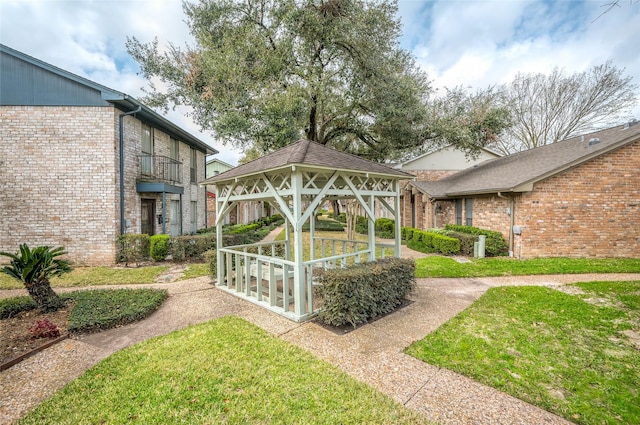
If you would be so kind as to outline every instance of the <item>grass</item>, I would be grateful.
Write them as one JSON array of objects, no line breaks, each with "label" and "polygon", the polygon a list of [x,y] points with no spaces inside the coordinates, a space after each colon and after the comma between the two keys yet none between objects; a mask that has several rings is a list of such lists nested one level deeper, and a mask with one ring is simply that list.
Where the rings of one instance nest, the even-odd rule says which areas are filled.
[{"label": "grass", "polygon": [[170,423],[208,424],[213,423],[238,424],[252,423],[265,424],[357,424],[368,423],[391,424],[413,424],[426,423],[425,419],[372,388],[351,378],[337,368],[317,359],[304,350],[274,337],[240,318],[225,317],[140,343],[110,356],[30,412],[19,424],[129,423],[161,424]]},{"label": "grass", "polygon": [[[492,288],[473,305],[424,339],[413,344],[407,349],[408,353],[429,363],[453,370],[578,423],[589,424],[640,423],[640,353],[621,332],[634,326],[638,329],[637,311],[632,311],[640,302],[640,281],[619,283],[609,282],[577,284],[581,289],[590,292],[584,295],[569,295],[552,289],[540,287],[508,287]],[[583,301],[595,296],[608,300],[607,305],[596,305]]]},{"label": "grass", "polygon": [[184,271],[182,279],[189,279],[204,276],[210,275],[209,266],[207,263],[190,263]]},{"label": "grass", "polygon": [[496,276],[555,274],[606,273],[640,273],[640,259],[595,259],[573,258],[539,258],[523,260],[502,257],[478,259],[472,259],[467,263],[460,263],[449,257],[435,256],[431,256],[416,260],[416,277],[447,277],[451,278],[460,277],[473,277]]},{"label": "grass", "polygon": [[[51,287],[71,287],[101,285],[140,284],[145,284],[154,283],[157,277],[170,268],[163,264],[162,266],[152,266],[133,268],[93,267],[77,267],[69,273],[51,279]],[[4,273],[0,273],[0,289],[18,289],[23,288],[22,283],[12,278]]]}]

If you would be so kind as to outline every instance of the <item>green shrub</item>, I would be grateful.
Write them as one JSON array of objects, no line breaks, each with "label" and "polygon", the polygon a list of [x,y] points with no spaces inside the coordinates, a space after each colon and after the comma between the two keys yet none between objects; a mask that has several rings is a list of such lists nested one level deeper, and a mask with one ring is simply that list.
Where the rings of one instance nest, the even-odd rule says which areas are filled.
[{"label": "green shrub", "polygon": [[118,257],[118,262],[124,262],[125,264],[134,263],[141,263],[149,258],[150,237],[146,234],[126,234],[118,236],[117,240],[119,248]]},{"label": "green shrub", "polygon": [[118,326],[140,320],[150,315],[153,311],[157,310],[167,297],[167,291],[156,289],[101,289],[86,291],[76,291],[62,295],[67,298],[77,301],[69,316],[68,332],[93,332]]},{"label": "green shrub", "polygon": [[216,243],[216,235],[208,233],[206,234],[184,236],[175,236],[170,238],[168,246],[169,253],[172,257],[173,261],[188,261],[201,260],[203,257],[205,252],[215,247]]},{"label": "green shrub", "polygon": [[163,261],[167,257],[168,253],[168,247],[170,236],[165,234],[159,234],[150,236],[150,254],[152,259],[156,261]]},{"label": "green shrub", "polygon": [[467,226],[448,224],[445,227],[446,230],[471,234],[476,236],[481,235],[486,236],[485,245],[485,254],[488,256],[503,256],[508,254],[508,244],[501,232],[486,230],[471,226]]},{"label": "green shrub", "polygon": [[411,233],[412,237],[407,240],[407,246],[414,250],[425,253],[432,253],[439,252],[445,255],[450,255],[460,253],[460,240],[437,233],[424,231],[418,229],[414,229],[410,232],[405,231],[405,235]]},{"label": "green shrub", "polygon": [[341,213],[337,215],[336,220],[342,222],[342,223],[346,223],[346,213],[344,212]]},{"label": "green shrub", "polygon": [[361,216],[357,216],[356,219],[355,232],[362,234],[368,234],[368,218]]},{"label": "green shrub", "polygon": [[12,317],[21,312],[26,311],[32,310],[37,308],[36,304],[30,296],[19,296],[10,298],[0,299],[0,319],[4,319]]},{"label": "green shrub", "polygon": [[395,236],[395,221],[391,219],[387,218],[378,218],[375,222],[375,226],[376,236],[387,239],[393,239]]},{"label": "green shrub", "polygon": [[413,233],[415,229],[411,227],[401,227],[401,239],[405,241],[408,241],[412,239],[413,235]]},{"label": "green shrub", "polygon": [[206,263],[208,264],[210,275],[213,279],[217,279],[217,252],[214,248],[210,250],[206,251],[204,255]]},{"label": "green shrub", "polygon": [[460,240],[460,254],[470,257],[474,255],[474,244],[478,240],[477,236],[471,235],[471,234],[453,231],[447,231],[445,235]]},{"label": "green shrub", "polygon": [[[344,227],[342,223],[334,220],[316,220],[314,226],[316,231],[344,231]],[[307,221],[304,225],[302,229],[304,231],[310,231],[310,225]]]},{"label": "green shrub", "polygon": [[372,262],[357,264],[343,268],[328,270],[321,273],[319,277],[320,284],[317,288],[318,295],[322,301],[322,307],[319,313],[319,318],[323,323],[335,326],[342,326],[348,323],[354,326],[363,323],[390,312],[402,304],[403,300],[415,288],[415,262],[410,259],[388,258]]},{"label": "green shrub", "polygon": [[437,234],[432,234],[432,245],[435,250],[445,255],[459,254],[461,247],[460,240],[458,239],[443,235]]}]

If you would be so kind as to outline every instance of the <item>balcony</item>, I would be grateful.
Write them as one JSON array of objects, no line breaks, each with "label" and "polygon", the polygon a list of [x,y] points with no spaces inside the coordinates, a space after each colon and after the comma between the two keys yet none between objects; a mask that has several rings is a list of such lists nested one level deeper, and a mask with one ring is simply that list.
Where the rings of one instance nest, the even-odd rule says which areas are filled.
[{"label": "balcony", "polygon": [[153,155],[143,154],[139,156],[140,173],[139,171],[139,181],[150,182],[161,182],[168,183],[172,185],[178,185],[182,183],[182,163],[178,161],[168,157],[160,155]]}]

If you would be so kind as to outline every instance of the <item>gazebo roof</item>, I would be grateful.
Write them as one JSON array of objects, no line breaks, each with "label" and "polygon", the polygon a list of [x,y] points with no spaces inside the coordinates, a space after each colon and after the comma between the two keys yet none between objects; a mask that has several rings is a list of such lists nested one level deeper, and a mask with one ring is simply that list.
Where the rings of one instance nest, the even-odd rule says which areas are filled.
[{"label": "gazebo roof", "polygon": [[413,175],[350,154],[333,149],[321,144],[306,139],[302,139],[297,142],[255,160],[239,166],[205,180],[202,184],[216,183],[293,166],[301,166],[337,170],[345,170],[382,175],[398,179],[407,179],[414,178]]}]

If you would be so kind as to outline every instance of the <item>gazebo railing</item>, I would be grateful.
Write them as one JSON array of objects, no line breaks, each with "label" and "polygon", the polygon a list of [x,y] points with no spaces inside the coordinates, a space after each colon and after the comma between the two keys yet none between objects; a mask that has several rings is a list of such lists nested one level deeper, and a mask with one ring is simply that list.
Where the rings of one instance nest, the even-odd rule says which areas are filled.
[{"label": "gazebo railing", "polygon": [[292,283],[294,272],[294,262],[285,259],[286,245],[284,241],[231,246],[218,249],[221,254],[222,261],[218,263],[218,268],[222,267],[223,282],[218,282],[218,285],[229,291],[281,313],[287,313],[291,308],[295,289]]},{"label": "gazebo railing", "polygon": [[[305,320],[315,315],[320,307],[314,300],[314,270],[344,267],[350,264],[368,261],[372,249],[376,251],[375,258],[385,258],[385,249],[393,248],[393,245],[376,243],[375,248],[369,248],[368,241],[347,240],[317,237],[313,241],[310,259],[303,262],[300,277],[303,283],[300,287],[294,285],[295,262],[291,258],[288,241],[266,242],[225,247],[217,249],[221,256],[218,266],[222,280],[216,284],[227,291],[297,321]],[[296,305],[296,300],[301,300],[302,306]],[[296,294],[299,289],[302,293]]]}]

